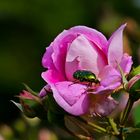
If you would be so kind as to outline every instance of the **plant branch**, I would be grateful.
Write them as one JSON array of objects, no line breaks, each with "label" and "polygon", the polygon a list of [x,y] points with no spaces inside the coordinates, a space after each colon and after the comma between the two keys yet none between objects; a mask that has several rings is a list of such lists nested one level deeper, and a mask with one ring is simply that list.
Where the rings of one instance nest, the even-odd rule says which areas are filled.
[{"label": "plant branch", "polygon": [[97,132],[107,133],[107,130],[104,128],[98,125],[93,123],[93,122],[88,121],[83,118],[79,117],[81,118],[77,118],[82,121],[88,125],[94,128],[95,128],[95,130],[99,131]]},{"label": "plant branch", "polygon": [[119,123],[120,129],[120,135],[118,137],[121,139],[119,140],[124,140],[125,139],[123,133],[123,128],[125,127],[126,121],[127,121],[131,110],[135,101],[134,102],[133,97],[132,99],[130,95],[129,94],[129,98],[126,105],[124,110],[120,119],[120,125]]},{"label": "plant branch", "polygon": [[127,102],[126,106],[123,112],[120,122],[120,126],[124,127],[125,124],[128,118],[130,112],[133,106],[134,102],[135,101],[131,99],[129,95],[129,98]]},{"label": "plant branch", "polygon": [[113,119],[114,118],[107,117],[108,121],[114,132],[114,135],[119,135],[119,132],[116,124]]}]

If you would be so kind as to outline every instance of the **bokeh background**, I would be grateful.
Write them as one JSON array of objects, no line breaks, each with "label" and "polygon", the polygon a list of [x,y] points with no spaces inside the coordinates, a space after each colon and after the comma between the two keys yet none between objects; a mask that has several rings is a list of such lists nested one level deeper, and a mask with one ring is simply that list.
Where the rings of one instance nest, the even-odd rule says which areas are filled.
[{"label": "bokeh background", "polygon": [[[9,101],[12,100],[17,100],[15,96],[24,88],[22,83],[27,83],[33,90],[38,91],[42,88],[45,83],[40,76],[42,71],[44,71],[41,65],[41,60],[45,49],[56,36],[58,34],[65,29],[78,25],[85,25],[90,27],[95,28],[102,32],[108,37],[123,23],[127,22],[127,27],[125,31],[124,37],[124,41],[125,51],[132,55],[135,65],[140,65],[140,0],[107,0],[109,1],[101,0],[96,0],[98,1],[90,0],[23,0],[0,0],[0,140],[26,140],[30,139],[35,140],[49,140],[47,139],[42,139],[35,135],[26,135],[27,138],[23,137],[24,129],[28,127],[34,134],[37,130],[39,121],[37,120],[31,123],[21,115],[20,111]],[[40,130],[44,135],[47,130],[43,127],[44,128]]]}]

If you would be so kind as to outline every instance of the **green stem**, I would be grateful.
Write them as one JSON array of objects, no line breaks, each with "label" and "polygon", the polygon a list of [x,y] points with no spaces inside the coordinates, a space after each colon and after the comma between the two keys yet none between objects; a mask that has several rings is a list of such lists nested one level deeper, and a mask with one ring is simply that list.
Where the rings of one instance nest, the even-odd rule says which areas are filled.
[{"label": "green stem", "polygon": [[129,97],[128,101],[125,108],[120,121],[120,126],[124,127],[125,124],[128,118],[130,112],[133,106],[134,102],[134,100],[133,100]]},{"label": "green stem", "polygon": [[135,101],[134,102],[133,97],[132,99],[130,95],[126,105],[120,120],[120,125],[119,123],[120,129],[120,134],[117,136],[121,139],[119,140],[124,140],[125,139],[123,133],[123,129],[125,126],[127,120],[129,116],[131,110]]},{"label": "green stem", "polygon": [[78,119],[84,123],[85,123],[93,128],[95,131],[103,133],[107,133],[107,130],[104,128],[98,125],[93,123],[93,122],[88,121],[82,117],[77,117],[77,119]]},{"label": "green stem", "polygon": [[77,123],[77,119],[73,117],[67,117],[68,120],[72,122],[77,126],[84,131],[84,134],[85,132],[87,136],[81,135],[83,134],[79,134],[73,131],[68,129],[67,127],[65,128],[68,133],[76,137],[81,140],[93,140],[92,136],[91,138],[89,131],[88,133],[88,129],[87,131],[78,121]]},{"label": "green stem", "polygon": [[117,126],[113,119],[113,118],[108,117],[108,121],[112,128],[114,132],[114,135],[119,135],[119,130],[118,132]]},{"label": "green stem", "polygon": [[69,120],[70,120],[81,129],[88,135],[89,135],[91,134],[87,131],[89,130],[86,130],[86,128],[82,126],[82,125],[76,118],[70,117],[69,116]]},{"label": "green stem", "polygon": [[97,129],[98,130],[99,130],[104,133],[107,133],[107,130],[106,129],[95,124],[91,122],[87,122],[88,125],[93,127]]}]

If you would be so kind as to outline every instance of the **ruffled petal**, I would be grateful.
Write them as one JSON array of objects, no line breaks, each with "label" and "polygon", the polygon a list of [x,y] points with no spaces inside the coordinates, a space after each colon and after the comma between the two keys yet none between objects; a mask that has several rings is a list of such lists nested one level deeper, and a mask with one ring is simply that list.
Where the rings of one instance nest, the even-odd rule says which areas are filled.
[{"label": "ruffled petal", "polygon": [[76,37],[82,34],[84,34],[88,40],[92,42],[95,45],[99,47],[97,48],[103,52],[101,53],[105,53],[107,49],[107,41],[104,35],[96,30],[94,29],[89,28],[84,26],[76,26],[68,30],[64,30],[63,32],[58,35],[48,48],[46,48],[46,51],[43,57],[42,62],[43,66],[46,68],[52,69],[54,67],[56,68],[58,72],[64,75],[65,75],[65,62],[67,51],[68,46],[69,46]]},{"label": "ruffled petal", "polygon": [[52,46],[50,44],[50,46],[46,48],[46,51],[43,56],[42,61],[42,65],[46,68],[50,69],[54,69],[54,66],[52,58],[53,50]]},{"label": "ruffled petal", "polygon": [[120,63],[123,55],[123,31],[126,26],[126,24],[125,24],[121,26],[118,30],[114,32],[112,36],[111,36],[109,40],[108,55],[108,61],[109,65],[114,66],[112,67],[116,67],[118,62],[119,63]]},{"label": "ruffled petal", "polygon": [[64,30],[63,32],[58,35],[52,43],[52,45],[54,52],[52,55],[53,62],[58,72],[64,75],[65,73],[65,61],[66,57],[67,49],[69,45],[77,36],[76,34],[71,34],[73,33],[66,31],[68,30]]},{"label": "ruffled petal", "polygon": [[79,84],[75,84],[71,82],[65,81],[61,82],[56,83],[53,87],[52,85],[53,95],[56,101],[63,109],[71,114],[76,115],[81,115],[87,112],[88,108],[88,96],[86,92],[86,86]]},{"label": "ruffled petal", "polygon": [[94,29],[84,26],[76,26],[72,28],[68,31],[71,31],[75,33],[76,32],[78,34],[84,34],[88,40],[89,40],[95,44],[97,45],[95,46],[98,46],[106,55],[107,50],[107,46],[108,42],[105,36],[100,32]]},{"label": "ruffled petal", "polygon": [[[105,62],[104,56],[103,56],[101,51],[96,48],[98,47],[92,44],[86,39],[84,35],[80,35],[73,41],[69,47],[66,58],[66,66],[65,64],[66,74],[67,77],[70,81],[72,78],[72,76],[75,71],[76,67],[78,70],[78,68],[91,71],[97,75],[98,75],[101,69],[106,65],[106,60]],[[77,60],[77,62],[79,61],[79,63],[78,63],[74,63],[74,60]],[[69,70],[72,69],[71,71]]]},{"label": "ruffled petal", "polygon": [[100,72],[99,76],[100,84],[99,84],[94,87],[94,91],[90,92],[93,94],[102,94],[109,95],[114,89],[118,88],[121,84],[121,76],[119,72],[111,66],[107,65],[108,66],[105,66],[103,70]]}]

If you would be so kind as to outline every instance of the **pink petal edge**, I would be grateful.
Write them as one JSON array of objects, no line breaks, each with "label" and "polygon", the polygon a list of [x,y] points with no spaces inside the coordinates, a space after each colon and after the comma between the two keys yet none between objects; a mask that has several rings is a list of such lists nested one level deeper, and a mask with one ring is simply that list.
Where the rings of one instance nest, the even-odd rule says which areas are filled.
[{"label": "pink petal edge", "polygon": [[122,26],[113,33],[109,40],[108,55],[108,61],[109,65],[114,66],[112,67],[116,67],[117,63],[120,63],[123,55],[123,31],[126,26],[126,24],[123,24]]}]

